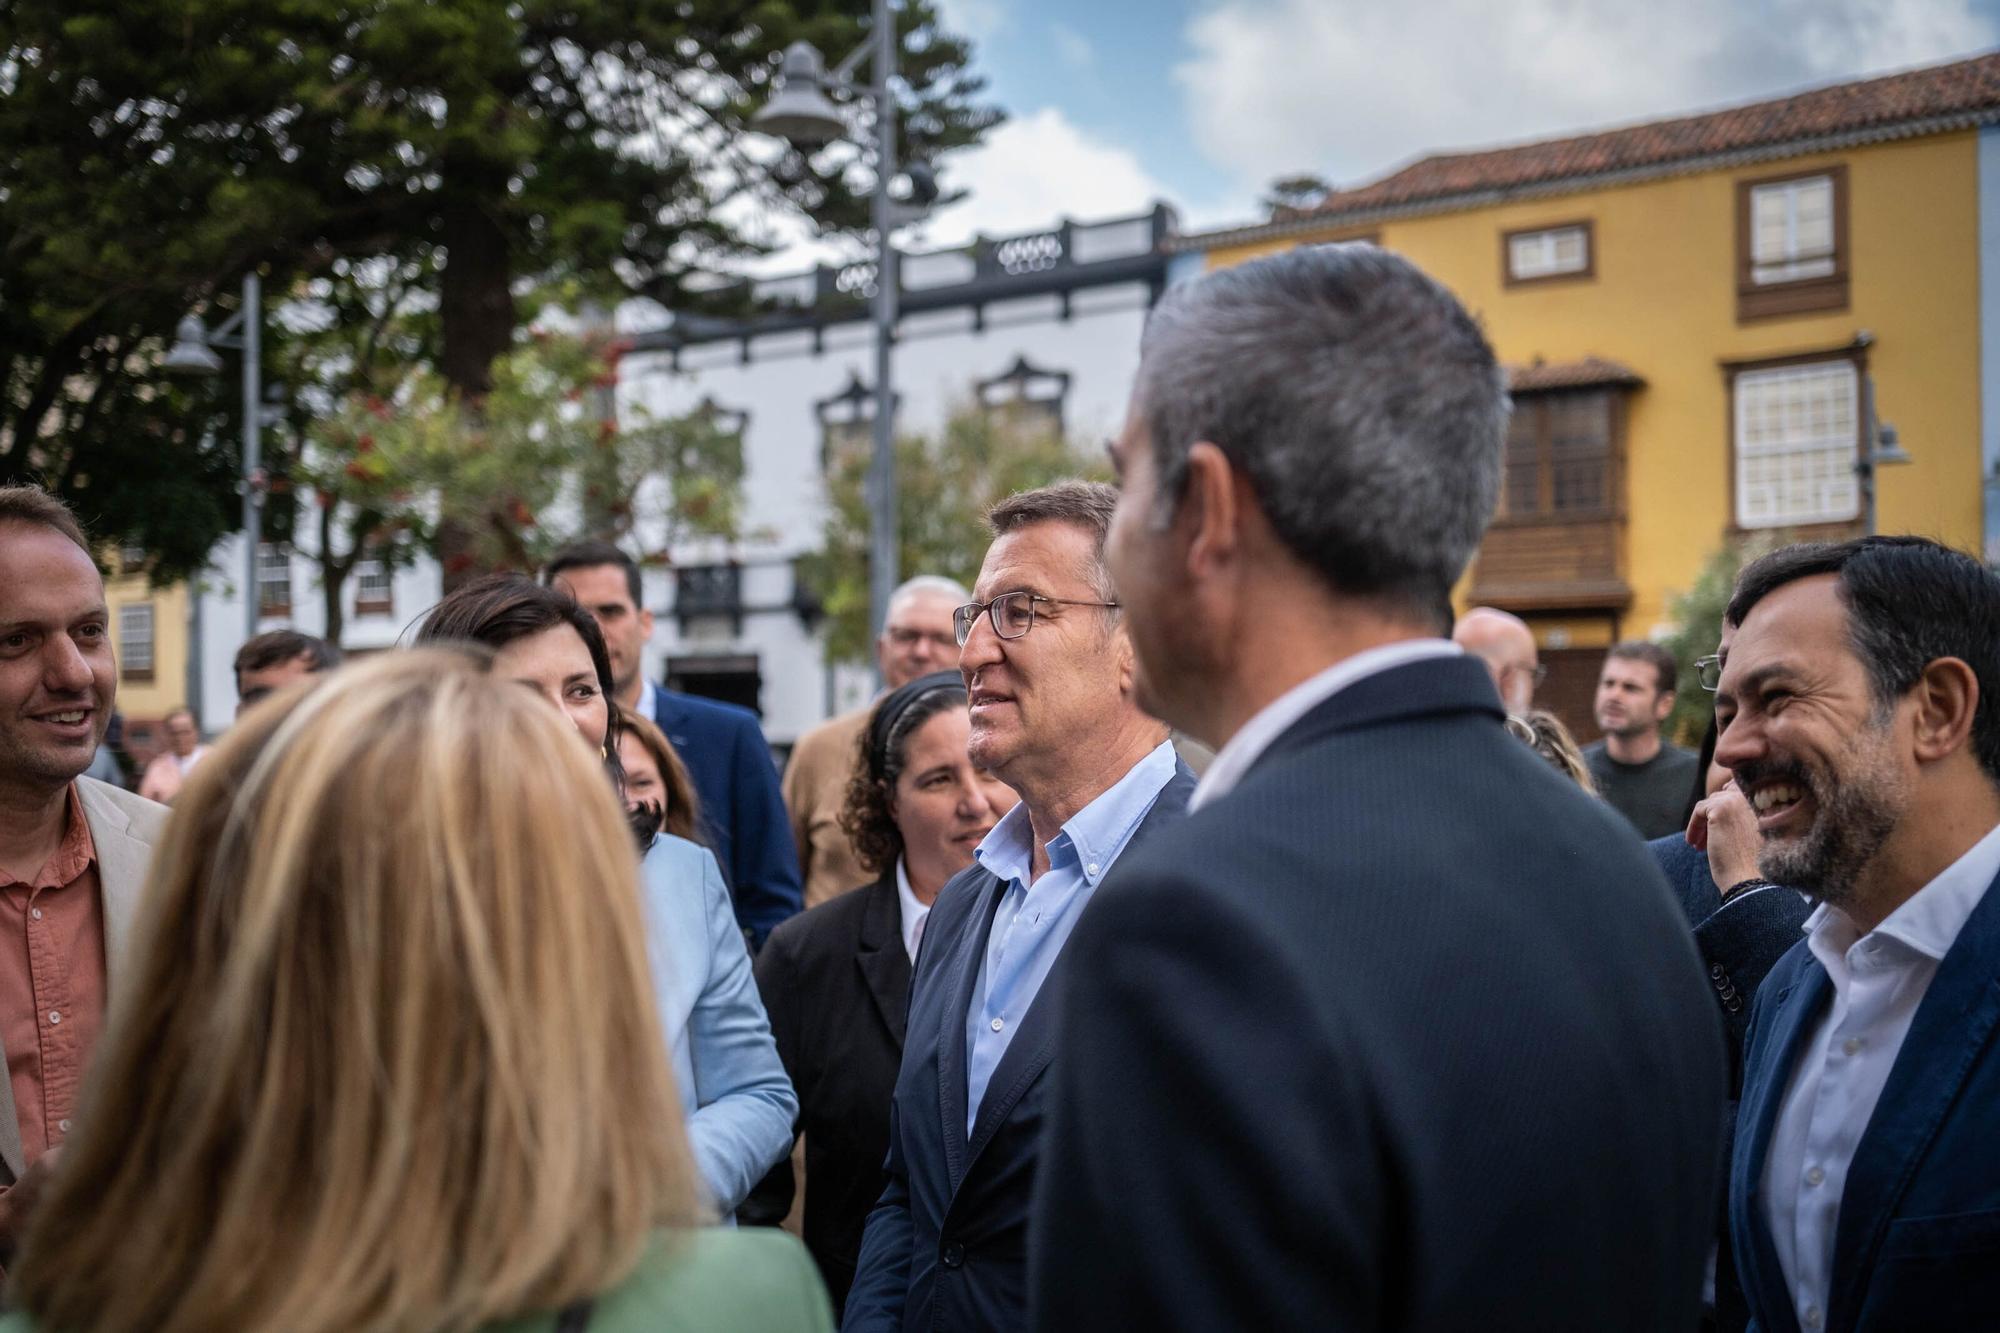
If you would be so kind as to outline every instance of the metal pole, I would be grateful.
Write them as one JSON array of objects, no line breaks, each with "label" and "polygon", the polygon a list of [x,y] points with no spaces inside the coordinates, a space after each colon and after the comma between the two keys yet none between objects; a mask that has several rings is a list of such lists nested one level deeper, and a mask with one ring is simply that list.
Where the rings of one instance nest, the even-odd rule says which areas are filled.
[{"label": "metal pole", "polygon": [[1871,375],[1864,371],[1861,377],[1862,438],[1860,459],[1856,465],[1862,496],[1864,511],[1864,535],[1872,536],[1877,534],[1876,472],[1878,425],[1875,414],[1874,389]]},{"label": "metal pole", "polygon": [[899,532],[894,453],[895,397],[892,381],[892,346],[896,321],[899,274],[892,245],[890,184],[896,173],[896,113],[890,84],[895,56],[894,33],[888,0],[872,0],[874,49],[873,88],[877,139],[872,217],[876,240],[876,287],[872,309],[876,335],[875,396],[870,484],[871,518],[870,609],[872,631],[878,636],[886,623],[889,598],[899,579]]},{"label": "metal pole", "polygon": [[245,641],[257,634],[260,620],[259,565],[261,530],[260,442],[262,409],[261,394],[261,281],[254,270],[245,275],[242,286],[243,394],[242,448],[242,517],[245,545]]}]

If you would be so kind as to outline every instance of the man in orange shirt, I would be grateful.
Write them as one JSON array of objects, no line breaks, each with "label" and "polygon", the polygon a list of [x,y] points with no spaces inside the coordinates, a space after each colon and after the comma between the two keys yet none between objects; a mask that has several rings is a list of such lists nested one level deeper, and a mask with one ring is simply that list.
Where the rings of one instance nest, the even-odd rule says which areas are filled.
[{"label": "man in orange shirt", "polygon": [[64,505],[34,486],[0,486],[0,1049],[4,1049],[8,1077],[0,1082],[0,1251],[10,1249],[33,1196],[69,1132],[86,1061],[103,1021],[105,998],[166,812],[163,807],[82,775],[104,736],[115,698],[116,674],[104,585],[77,520]]}]

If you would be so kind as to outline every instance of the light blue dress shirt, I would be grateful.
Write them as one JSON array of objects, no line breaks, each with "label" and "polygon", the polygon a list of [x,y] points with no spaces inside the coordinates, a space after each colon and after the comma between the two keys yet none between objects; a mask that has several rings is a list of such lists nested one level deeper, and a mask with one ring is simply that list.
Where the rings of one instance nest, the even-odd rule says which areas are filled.
[{"label": "light blue dress shirt", "polygon": [[970,1138],[989,1081],[1091,896],[1175,773],[1177,761],[1171,743],[1164,742],[1067,822],[1048,847],[1049,868],[1030,885],[1032,834],[1026,803],[1017,804],[993,829],[974,852],[976,861],[1006,886],[995,916],[967,1015],[967,1134]]}]

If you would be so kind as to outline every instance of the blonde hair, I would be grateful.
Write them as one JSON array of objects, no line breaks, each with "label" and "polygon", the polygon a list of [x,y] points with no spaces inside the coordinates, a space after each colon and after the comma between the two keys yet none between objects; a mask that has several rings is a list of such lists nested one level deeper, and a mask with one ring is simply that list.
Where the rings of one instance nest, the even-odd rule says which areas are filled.
[{"label": "blonde hair", "polygon": [[1558,717],[1544,710],[1534,710],[1522,715],[1509,715],[1507,722],[1509,730],[1587,794],[1596,795],[1595,784],[1583,756],[1572,735]]},{"label": "blonde hair", "polygon": [[603,772],[566,719],[465,652],[437,649],[383,655],[268,702],[232,730],[191,777],[157,853],[78,1126],[24,1245],[10,1294],[46,1328],[66,1330],[453,1330],[566,1305],[614,1286],[636,1263],[655,1228],[696,1221],[696,1183],[651,987],[632,841]]}]

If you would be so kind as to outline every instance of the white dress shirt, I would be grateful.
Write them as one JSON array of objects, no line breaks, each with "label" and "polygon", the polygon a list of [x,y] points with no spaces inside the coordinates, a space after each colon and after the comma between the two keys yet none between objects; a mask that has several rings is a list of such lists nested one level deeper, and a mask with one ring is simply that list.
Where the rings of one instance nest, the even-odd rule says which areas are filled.
[{"label": "white dress shirt", "polygon": [[907,875],[905,860],[899,856],[894,869],[900,912],[901,937],[910,961],[914,964],[918,948],[932,906],[917,900]]},{"label": "white dress shirt", "polygon": [[1366,677],[1420,660],[1461,656],[1463,651],[1454,643],[1446,639],[1422,638],[1365,650],[1339,662],[1292,688],[1259,711],[1223,746],[1198,783],[1188,805],[1191,813],[1231,791],[1271,744],[1315,707]]},{"label": "white dress shirt", "polygon": [[1839,1209],[1849,1168],[1915,1015],[1940,964],[2000,870],[2000,827],[1995,828],[1870,932],[1861,936],[1844,912],[1823,903],[1803,922],[1809,949],[1828,973],[1835,997],[1802,1047],[1774,1128],[1762,1183],[1768,1226],[1801,1330],[1810,1333],[1824,1327]]}]

